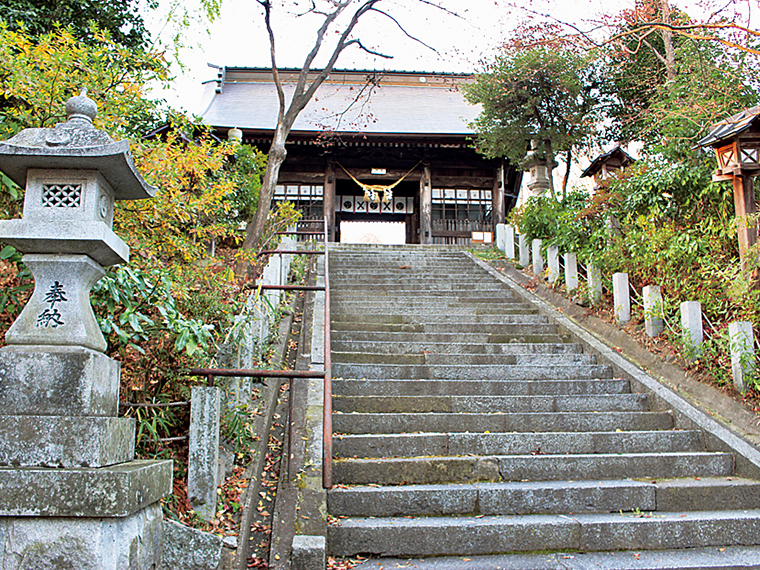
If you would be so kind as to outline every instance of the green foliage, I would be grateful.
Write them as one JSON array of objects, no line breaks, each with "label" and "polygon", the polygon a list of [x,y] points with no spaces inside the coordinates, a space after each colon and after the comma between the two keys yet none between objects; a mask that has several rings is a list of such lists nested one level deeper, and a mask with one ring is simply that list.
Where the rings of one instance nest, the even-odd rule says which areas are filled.
[{"label": "green foliage", "polygon": [[7,245],[0,250],[0,263],[10,271],[7,279],[3,279],[4,285],[0,294],[0,314],[5,314],[7,319],[13,319],[20,313],[34,287],[31,273],[21,261],[22,254],[11,246]]},{"label": "green foliage", "polygon": [[260,413],[253,409],[247,404],[242,404],[226,409],[222,416],[221,423],[221,435],[228,441],[234,445],[235,453],[244,464],[253,459],[255,455],[256,445],[259,439],[258,435],[253,431],[253,418]]},{"label": "green foliage", "polygon": [[171,335],[176,352],[185,352],[188,357],[200,356],[208,358],[213,347],[213,325],[205,324],[199,320],[186,318],[180,311],[172,292],[172,283],[167,273],[154,270],[148,273],[128,267],[118,267],[113,269],[93,287],[91,299],[97,310],[100,328],[109,341],[109,352],[124,354],[127,348],[132,348],[142,354],[146,352],[142,345],[150,342],[153,336]]}]

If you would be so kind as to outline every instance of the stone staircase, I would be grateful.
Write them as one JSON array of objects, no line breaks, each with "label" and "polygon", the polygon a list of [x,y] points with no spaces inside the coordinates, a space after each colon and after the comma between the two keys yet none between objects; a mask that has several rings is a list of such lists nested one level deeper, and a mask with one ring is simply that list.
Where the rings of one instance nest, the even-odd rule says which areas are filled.
[{"label": "stone staircase", "polygon": [[[713,548],[729,560],[733,546],[760,546],[760,482],[736,476],[733,453],[707,451],[702,431],[677,428],[670,410],[654,410],[648,394],[632,393],[628,380],[613,377],[612,367],[597,362],[547,318],[460,252],[437,247],[336,245],[331,251],[332,342],[334,409],[334,487],[328,494],[328,511],[333,518],[328,537],[328,553],[341,556],[369,553],[389,557],[485,556],[537,552],[605,552]],[[708,566],[760,568],[760,548],[755,565]],[[709,567],[676,563],[666,567]]]}]

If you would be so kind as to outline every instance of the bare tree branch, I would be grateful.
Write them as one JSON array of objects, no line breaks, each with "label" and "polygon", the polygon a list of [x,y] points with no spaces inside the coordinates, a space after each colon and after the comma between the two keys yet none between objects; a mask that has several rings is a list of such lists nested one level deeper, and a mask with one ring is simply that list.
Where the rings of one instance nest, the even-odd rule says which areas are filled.
[{"label": "bare tree branch", "polygon": [[385,16],[395,23],[400,30],[409,38],[418,43],[431,50],[437,54],[439,53],[436,49],[432,47],[418,38],[410,34],[401,24],[397,19],[386,12],[377,8],[372,8],[372,10],[381,14]]},{"label": "bare tree branch", "polygon": [[378,52],[364,46],[360,39],[353,39],[346,43],[345,47],[352,45],[358,45],[358,47],[369,54],[388,59],[393,59],[393,56],[392,56]]}]

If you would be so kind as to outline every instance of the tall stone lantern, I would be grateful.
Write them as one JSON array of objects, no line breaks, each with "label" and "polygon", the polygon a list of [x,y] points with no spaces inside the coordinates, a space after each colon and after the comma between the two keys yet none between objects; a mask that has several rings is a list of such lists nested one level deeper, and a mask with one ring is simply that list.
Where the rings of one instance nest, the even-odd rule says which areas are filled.
[{"label": "tall stone lantern", "polygon": [[[527,185],[530,191],[535,195],[542,195],[548,190],[553,190],[550,174],[558,166],[552,155],[550,140],[543,143],[538,141],[532,140],[530,149],[520,164],[521,168],[530,173],[530,180]],[[538,147],[543,147],[543,151]]]},{"label": "tall stone lantern", "polygon": [[0,144],[0,170],[26,190],[22,219],[0,222],[0,240],[24,252],[23,262],[31,269],[36,285],[31,299],[6,334],[7,346],[0,350],[0,566],[3,570],[57,568],[124,570],[156,568],[160,561],[163,521],[159,500],[171,492],[172,462],[134,460],[135,420],[118,417],[120,364],[105,355],[106,342],[96,322],[89,299],[90,288],[104,275],[104,267],[128,261],[129,248],[112,230],[115,200],[149,199],[155,192],[135,169],[126,141],[115,142],[108,134],[93,127],[97,106],[84,93],[66,103],[67,121],[52,128],[27,129]]}]

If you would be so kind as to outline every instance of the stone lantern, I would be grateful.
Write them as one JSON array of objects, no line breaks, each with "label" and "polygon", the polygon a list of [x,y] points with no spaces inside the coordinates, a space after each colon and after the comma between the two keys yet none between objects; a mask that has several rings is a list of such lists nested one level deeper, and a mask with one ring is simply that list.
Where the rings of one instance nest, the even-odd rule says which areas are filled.
[{"label": "stone lantern", "polygon": [[36,282],[31,299],[6,334],[7,346],[0,350],[0,568],[69,568],[118,570],[152,568],[160,562],[163,520],[159,500],[171,492],[172,461],[134,461],[135,420],[118,417],[119,363],[105,356],[106,342],[96,322],[89,299],[90,288],[104,275],[104,267],[128,261],[129,248],[112,230],[115,200],[149,199],[155,192],[135,170],[127,141],[115,142],[108,134],[93,127],[97,106],[84,93],[66,102],[67,121],[52,128],[27,129],[0,144],[0,170],[26,190],[22,219],[0,222],[0,240],[19,249]]},{"label": "stone lantern", "polygon": [[531,178],[527,185],[534,195],[541,195],[552,188],[550,173],[558,166],[552,155],[550,142],[545,145],[549,150],[548,152],[539,152],[539,141],[532,140],[530,149],[526,154],[520,165],[523,170],[530,172]]},{"label": "stone lantern", "polygon": [[756,212],[754,184],[754,177],[760,173],[760,106],[755,106],[713,125],[708,135],[698,142],[699,146],[714,148],[718,163],[718,167],[712,177],[714,181],[731,181],[733,185],[735,212],[740,221],[738,228],[739,249],[743,267],[747,262],[747,251],[757,242],[757,228],[754,222],[747,223],[747,217]]}]

